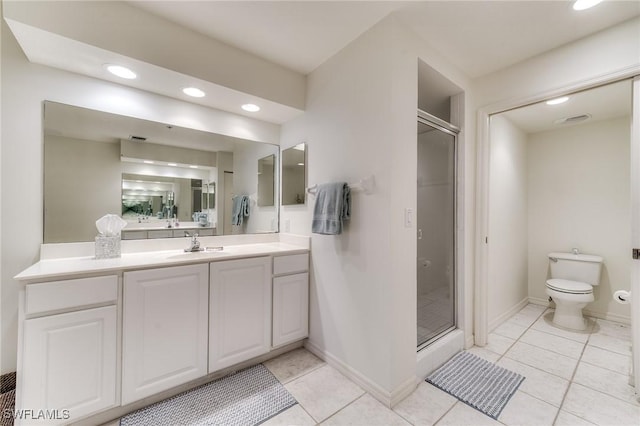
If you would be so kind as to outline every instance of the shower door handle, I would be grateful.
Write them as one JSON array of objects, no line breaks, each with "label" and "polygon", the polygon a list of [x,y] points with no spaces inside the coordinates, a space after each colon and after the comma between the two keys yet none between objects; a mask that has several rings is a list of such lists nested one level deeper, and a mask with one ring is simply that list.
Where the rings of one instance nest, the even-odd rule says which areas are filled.
[{"label": "shower door handle", "polygon": [[418,238],[418,240],[421,240],[422,238],[422,230],[420,229],[419,228],[417,232]]}]

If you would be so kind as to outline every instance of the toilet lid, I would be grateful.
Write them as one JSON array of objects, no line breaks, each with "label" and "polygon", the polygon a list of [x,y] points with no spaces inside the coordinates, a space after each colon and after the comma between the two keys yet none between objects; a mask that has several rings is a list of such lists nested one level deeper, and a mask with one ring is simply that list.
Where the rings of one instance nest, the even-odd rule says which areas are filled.
[{"label": "toilet lid", "polygon": [[593,292],[593,288],[590,284],[578,281],[574,281],[562,279],[551,279],[546,282],[548,288],[553,290],[565,293],[580,294],[588,294]]}]

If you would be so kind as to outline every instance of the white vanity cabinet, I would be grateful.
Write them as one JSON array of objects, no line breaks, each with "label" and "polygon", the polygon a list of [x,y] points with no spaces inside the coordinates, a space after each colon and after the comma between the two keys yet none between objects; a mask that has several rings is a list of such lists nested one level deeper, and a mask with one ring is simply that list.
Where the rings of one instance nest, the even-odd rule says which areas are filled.
[{"label": "white vanity cabinet", "polygon": [[211,262],[210,285],[209,362],[209,372],[213,372],[266,353],[271,350],[271,308],[272,301],[271,292],[271,257],[257,257],[245,259]]},{"label": "white vanity cabinet", "polygon": [[16,410],[50,410],[54,419],[16,419],[16,424],[93,424],[106,419],[120,417],[133,409],[204,383],[229,370],[267,359],[296,346],[308,335],[309,253],[307,248],[286,243],[257,243],[217,252],[184,253],[183,249],[133,254],[123,254],[121,258],[96,260],[91,257],[72,257],[41,261],[16,276],[24,285],[20,293],[20,313],[16,405]]},{"label": "white vanity cabinet", "polygon": [[[117,314],[118,276],[105,276],[25,285],[23,312],[25,318],[22,328],[22,346],[18,376],[19,380],[17,401],[22,410],[51,410],[50,420],[37,419],[38,424],[64,424],[117,405]],[[24,419],[23,425],[29,423],[30,419]],[[21,424],[17,418],[15,424]]]},{"label": "white vanity cabinet", "polygon": [[277,347],[300,340],[308,336],[309,276],[308,272],[309,258],[307,253],[294,255],[278,256],[273,258],[273,309],[272,332],[272,346]]},{"label": "white vanity cabinet", "polygon": [[171,267],[125,272],[123,288],[123,355],[122,378],[122,405],[124,405],[203,376],[207,374],[208,279],[208,264]]}]

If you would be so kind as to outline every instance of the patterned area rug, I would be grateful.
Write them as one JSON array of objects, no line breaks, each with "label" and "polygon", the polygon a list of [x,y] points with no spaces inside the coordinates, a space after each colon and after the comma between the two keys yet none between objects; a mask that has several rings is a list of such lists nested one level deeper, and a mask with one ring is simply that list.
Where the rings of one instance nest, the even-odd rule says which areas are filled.
[{"label": "patterned area rug", "polygon": [[13,414],[15,407],[16,373],[14,372],[0,376],[0,426],[12,426],[14,423],[13,418]]},{"label": "patterned area rug", "polygon": [[465,403],[491,417],[496,420],[511,397],[525,378],[519,374],[498,366],[475,355],[464,351],[457,354],[450,360],[427,377],[426,381],[448,393]]},{"label": "patterned area rug", "polygon": [[120,426],[134,426],[151,425],[155,426],[196,425],[256,425],[263,422],[297,403],[296,401],[267,368],[259,364],[160,402],[127,415],[120,420]]}]

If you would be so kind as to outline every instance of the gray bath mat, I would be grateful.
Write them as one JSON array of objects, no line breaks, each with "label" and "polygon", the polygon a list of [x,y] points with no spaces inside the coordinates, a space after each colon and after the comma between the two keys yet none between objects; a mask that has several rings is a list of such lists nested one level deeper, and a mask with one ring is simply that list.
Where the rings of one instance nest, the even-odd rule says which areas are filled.
[{"label": "gray bath mat", "polygon": [[120,426],[205,425],[255,425],[263,422],[297,403],[291,395],[272,374],[267,368],[259,364],[160,402],[127,415],[120,420]]},{"label": "gray bath mat", "polygon": [[426,381],[457,398],[461,401],[491,417],[496,420],[511,397],[525,378],[521,375],[496,365],[468,352],[463,351],[457,354],[450,360],[427,377]]}]

